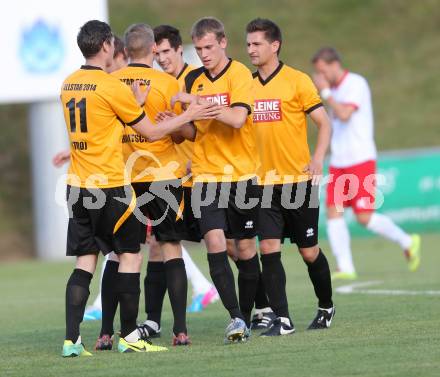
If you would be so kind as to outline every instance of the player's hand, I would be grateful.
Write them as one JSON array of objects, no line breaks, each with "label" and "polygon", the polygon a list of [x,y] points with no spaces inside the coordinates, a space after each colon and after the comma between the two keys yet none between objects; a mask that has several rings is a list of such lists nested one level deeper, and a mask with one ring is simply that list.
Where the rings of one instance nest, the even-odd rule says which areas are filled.
[{"label": "player's hand", "polygon": [[59,152],[53,157],[52,162],[55,167],[59,168],[61,167],[70,160],[71,155],[70,153],[70,149],[68,150],[66,150]]},{"label": "player's hand", "polygon": [[177,116],[174,112],[166,110],[167,111],[161,112],[160,112],[156,115],[155,120],[158,123],[163,121],[167,119],[173,118],[173,117]]},{"label": "player's hand", "polygon": [[322,178],[323,168],[323,162],[321,161],[317,161],[312,159],[308,165],[304,168],[303,172],[308,174],[308,175],[312,177],[312,185],[319,185],[320,182]]},{"label": "player's hand", "polygon": [[313,80],[315,85],[319,91],[322,91],[323,89],[330,88],[330,84],[324,76],[323,74],[315,73],[313,76]]},{"label": "player's hand", "polygon": [[171,108],[175,108],[174,107],[178,101],[179,102],[183,105],[188,104],[195,102],[197,102],[197,96],[188,93],[180,92],[179,92],[171,98],[170,105],[171,103]]},{"label": "player's hand", "polygon": [[135,97],[137,102],[140,106],[144,106],[151,88],[151,86],[150,85],[146,85],[146,89],[144,90],[140,89],[142,88],[140,87],[145,85],[139,80],[136,80],[131,86],[132,91]]},{"label": "player's hand", "polygon": [[194,102],[188,106],[186,111],[187,115],[189,115],[192,121],[196,120],[213,119],[217,117],[220,113],[222,108],[216,104],[205,102],[201,104]]}]

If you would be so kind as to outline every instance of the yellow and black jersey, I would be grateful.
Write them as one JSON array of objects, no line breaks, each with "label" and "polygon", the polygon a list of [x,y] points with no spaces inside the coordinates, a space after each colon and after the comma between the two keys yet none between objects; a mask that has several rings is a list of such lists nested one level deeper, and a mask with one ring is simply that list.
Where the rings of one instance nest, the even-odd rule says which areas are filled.
[{"label": "yellow and black jersey", "polygon": [[[257,153],[255,135],[252,125],[252,106],[253,102],[252,89],[252,76],[250,71],[242,64],[231,59],[224,69],[213,79],[204,67],[192,71],[185,77],[185,90],[189,93],[200,96],[212,102],[228,107],[241,106],[247,109],[248,116],[244,125],[239,129],[235,129],[217,120],[204,120],[194,122],[197,129],[192,162],[192,170],[194,181],[208,181],[213,180],[234,181],[243,180],[256,175],[256,157]],[[206,176],[211,175],[211,180]]]},{"label": "yellow and black jersey", "polygon": [[89,187],[110,188],[124,185],[124,161],[121,141],[125,125],[129,126],[137,123],[145,116],[145,112],[137,103],[130,89],[114,77],[105,72],[101,68],[85,65],[65,79],[62,85],[60,98],[63,106],[64,116],[70,141],[71,155],[71,161],[67,183],[72,186],[81,187]]},{"label": "yellow and black jersey", "polygon": [[274,171],[281,178],[267,181],[266,184],[290,183],[308,180],[303,170],[310,161],[310,155],[307,138],[307,114],[320,107],[322,103],[317,90],[309,76],[280,62],[279,67],[269,76],[264,81],[257,72],[253,74],[254,109],[253,116],[254,129],[257,136],[257,142],[260,160],[260,165],[258,169],[258,176],[263,184],[266,176],[269,171]]},{"label": "yellow and black jersey", "polygon": [[[178,161],[182,166],[186,167],[189,161],[192,160],[193,152],[194,142],[190,140],[186,140],[181,143],[175,145],[178,157]],[[195,67],[186,63],[185,63],[183,68],[176,78],[178,80],[179,86],[180,91],[183,91],[185,86],[185,78],[188,73],[195,69]],[[192,179],[189,179],[183,183],[183,186],[190,187],[192,186]]]},{"label": "yellow and black jersey", "polygon": [[[185,171],[185,167],[180,166],[174,144],[170,136],[167,136],[155,142],[149,142],[143,137],[130,128],[126,128],[126,132],[122,139],[124,155],[126,162],[126,168],[131,172],[132,182],[148,182],[173,179],[182,177]],[[167,110],[172,110],[170,103],[172,97],[179,92],[179,88],[177,80],[173,77],[165,73],[152,68],[144,64],[136,64],[132,63],[125,67],[112,73],[112,75],[126,84],[128,88],[132,85],[134,81],[138,80],[145,85],[150,85],[151,89],[148,95],[144,109],[151,122],[155,124],[155,118],[158,113]]]}]

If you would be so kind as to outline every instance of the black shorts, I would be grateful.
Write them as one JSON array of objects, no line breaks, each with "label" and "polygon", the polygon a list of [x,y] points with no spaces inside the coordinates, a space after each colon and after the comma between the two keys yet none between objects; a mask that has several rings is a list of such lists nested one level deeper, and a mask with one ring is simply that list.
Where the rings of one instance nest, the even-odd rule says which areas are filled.
[{"label": "black shorts", "polygon": [[183,186],[184,198],[184,203],[183,218],[185,229],[186,234],[184,240],[189,241],[196,242],[200,242],[203,238],[201,234],[199,224],[196,218],[195,218],[193,210],[191,205],[191,201],[192,187],[187,187]]},{"label": "black shorts", "polygon": [[318,242],[319,198],[319,186],[312,186],[310,181],[298,183],[263,186],[262,200],[259,212],[259,223],[258,236],[259,240],[270,239],[278,239],[283,240],[288,237],[292,243],[296,243],[298,247],[303,248],[316,246]]},{"label": "black shorts", "polygon": [[67,185],[67,200],[69,211],[69,217],[66,256],[79,256],[91,254],[96,254],[100,251],[105,255],[112,251],[118,254],[126,252],[131,253],[137,253],[140,249],[138,234],[139,225],[133,213],[136,206],[136,198],[131,186],[96,189],[79,188]]},{"label": "black shorts", "polygon": [[201,235],[203,236],[209,231],[215,229],[223,229],[227,239],[250,239],[256,236],[257,232],[258,212],[261,188],[258,186],[255,178],[249,180],[236,182],[210,183],[195,183],[193,187],[192,198],[192,205],[195,217],[198,219]]},{"label": "black shorts", "polygon": [[146,236],[146,217],[151,221],[153,233],[157,241],[164,242],[175,242],[180,241],[186,237],[183,219],[183,189],[180,179],[175,180],[148,182],[137,182],[132,184],[137,196],[138,208],[143,215],[138,219],[140,228],[139,230],[140,242],[144,244]]}]

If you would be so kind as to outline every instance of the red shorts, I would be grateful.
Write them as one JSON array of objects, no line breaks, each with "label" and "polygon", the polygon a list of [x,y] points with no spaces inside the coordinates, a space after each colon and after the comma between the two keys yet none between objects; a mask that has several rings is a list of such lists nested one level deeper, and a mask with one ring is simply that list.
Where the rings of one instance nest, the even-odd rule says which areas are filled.
[{"label": "red shorts", "polygon": [[375,211],[376,165],[376,160],[371,160],[359,164],[343,168],[329,167],[330,181],[327,187],[326,206],[331,207],[336,206],[341,212],[344,207],[352,207],[355,213],[368,212]]}]

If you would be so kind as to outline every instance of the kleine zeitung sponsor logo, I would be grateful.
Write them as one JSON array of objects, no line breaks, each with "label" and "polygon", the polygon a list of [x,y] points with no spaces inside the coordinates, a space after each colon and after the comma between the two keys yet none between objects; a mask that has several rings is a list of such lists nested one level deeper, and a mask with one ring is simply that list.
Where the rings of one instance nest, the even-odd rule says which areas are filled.
[{"label": "kleine zeitung sponsor logo", "polygon": [[280,99],[258,99],[260,100],[255,100],[254,104],[253,123],[266,122],[276,122],[282,120],[281,101]]}]

